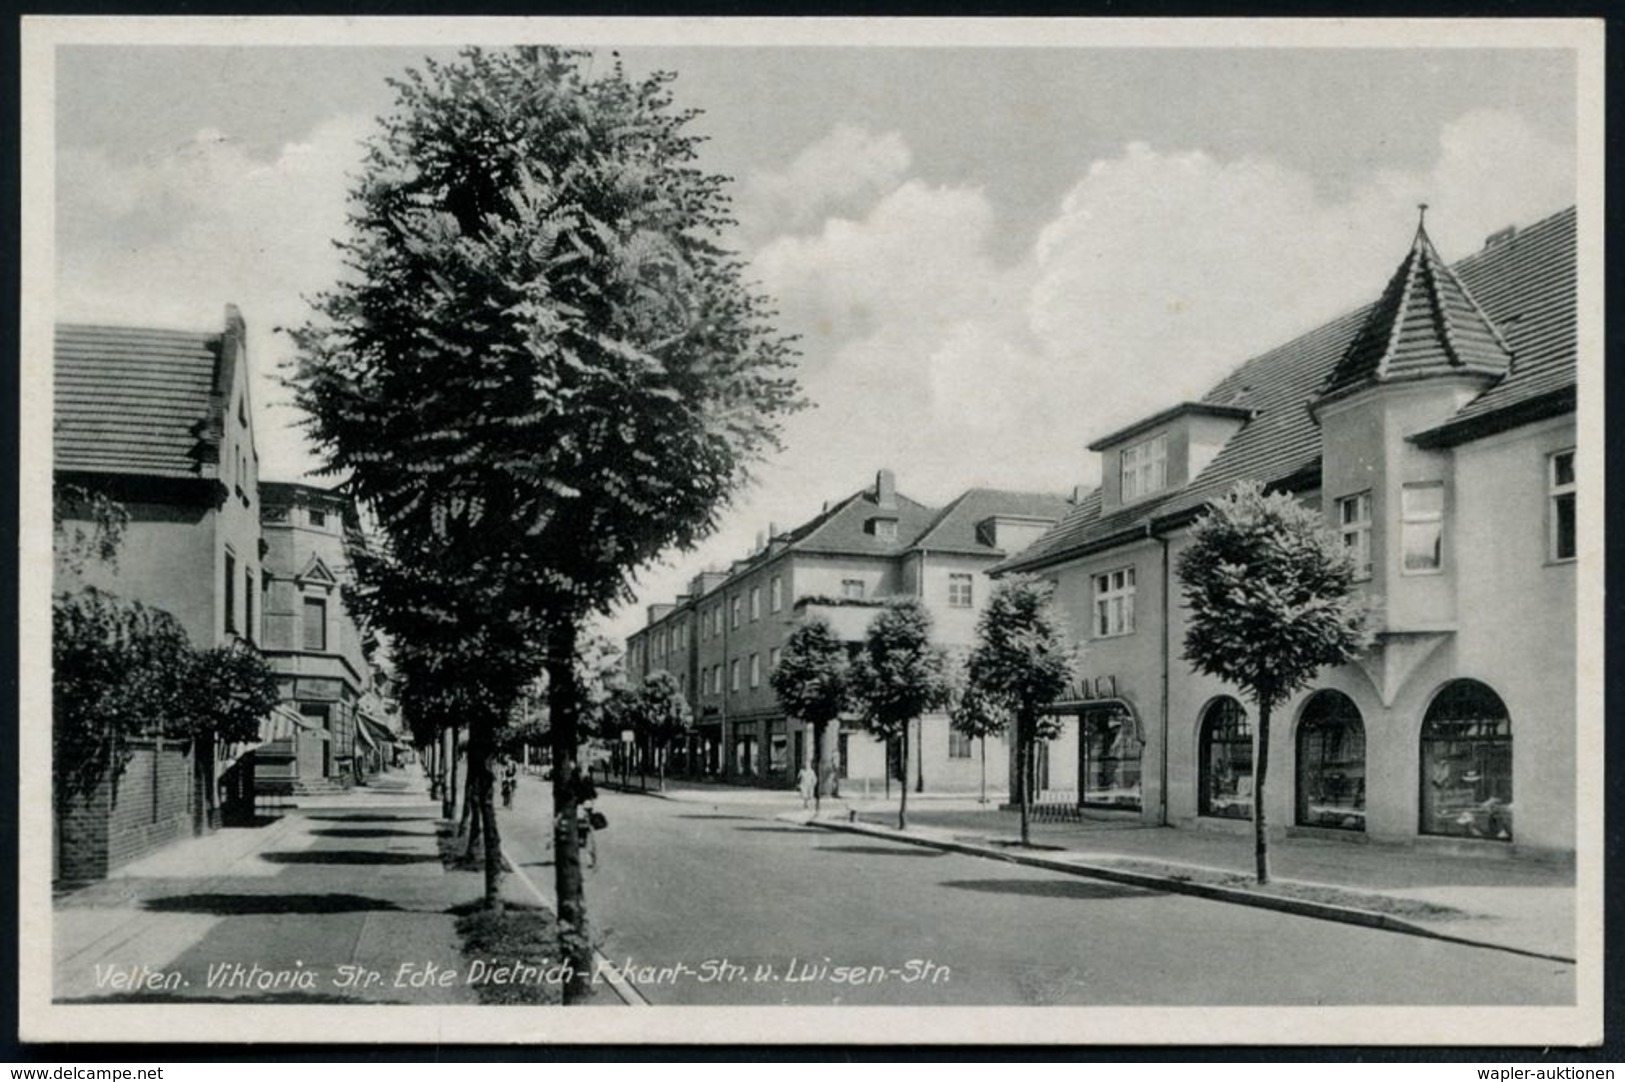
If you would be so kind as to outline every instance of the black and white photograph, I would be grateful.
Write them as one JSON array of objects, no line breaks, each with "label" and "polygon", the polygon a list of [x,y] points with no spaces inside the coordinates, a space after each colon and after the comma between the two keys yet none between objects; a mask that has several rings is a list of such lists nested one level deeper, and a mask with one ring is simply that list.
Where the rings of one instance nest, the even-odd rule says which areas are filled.
[{"label": "black and white photograph", "polygon": [[1594,1044],[1602,1039],[1602,24],[1578,20],[786,20],[34,17],[22,23],[21,1038],[31,1040],[473,1043]]}]

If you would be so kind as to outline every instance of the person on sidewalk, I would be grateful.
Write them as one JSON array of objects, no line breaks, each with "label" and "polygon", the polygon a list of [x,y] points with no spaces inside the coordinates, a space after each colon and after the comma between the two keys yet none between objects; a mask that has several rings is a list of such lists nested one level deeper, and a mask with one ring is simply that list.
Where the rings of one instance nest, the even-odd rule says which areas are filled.
[{"label": "person on sidewalk", "polygon": [[816,774],[811,765],[804,762],[798,776],[798,788],[803,804],[804,809],[809,807],[814,797],[817,779]]},{"label": "person on sidewalk", "polygon": [[504,754],[501,765],[501,794],[504,808],[512,809],[513,799],[518,780],[518,766],[511,756]]}]

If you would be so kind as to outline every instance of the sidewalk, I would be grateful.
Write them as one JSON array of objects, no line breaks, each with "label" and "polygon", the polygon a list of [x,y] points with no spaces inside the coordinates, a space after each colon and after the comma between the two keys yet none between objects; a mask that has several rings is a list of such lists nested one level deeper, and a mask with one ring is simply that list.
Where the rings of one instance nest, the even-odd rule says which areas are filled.
[{"label": "sidewalk", "polygon": [[421,774],[412,767],[385,778],[370,792],[331,798],[321,808],[303,807],[263,826],[225,829],[174,845],[116,871],[111,878],[57,898],[53,904],[54,998],[58,1001],[214,1001],[455,1004],[476,1003],[474,992],[455,978],[445,986],[422,979],[429,972],[460,974],[463,968],[453,909],[480,898],[480,875],[443,869],[437,841],[438,805],[429,800]]},{"label": "sidewalk", "polygon": [[[1148,827],[1136,821],[1104,818],[1080,822],[1032,824],[1030,848],[1018,846],[1019,821],[1016,812],[950,809],[945,805],[918,805],[910,793],[909,831],[896,831],[896,804],[827,802],[817,824],[1079,874],[1248,904],[1569,960],[1575,957],[1577,909],[1572,866],[1488,855],[1463,855],[1404,845],[1288,837],[1271,841],[1272,884],[1261,889],[1253,879],[1252,834],[1213,830]],[[805,820],[809,814],[797,811],[782,817]]]}]

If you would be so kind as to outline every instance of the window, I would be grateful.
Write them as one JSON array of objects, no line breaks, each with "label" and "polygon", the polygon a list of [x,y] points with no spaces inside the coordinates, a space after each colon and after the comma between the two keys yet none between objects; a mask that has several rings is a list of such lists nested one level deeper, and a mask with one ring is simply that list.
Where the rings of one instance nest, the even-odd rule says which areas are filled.
[{"label": "window", "polygon": [[1371,536],[1371,495],[1368,491],[1339,499],[1337,503],[1340,535],[1343,548],[1350,554],[1354,567],[1354,575],[1357,580],[1370,579],[1372,566],[1370,542]]},{"label": "window", "polygon": [[740,597],[736,596],[731,599],[731,624],[732,628],[737,629],[741,626],[742,608],[742,601]]},{"label": "window", "polygon": [[1460,679],[1447,684],[1431,702],[1424,717],[1421,734],[1421,833],[1511,841],[1513,826],[1512,793],[1512,735],[1506,706],[1494,691],[1476,680]]},{"label": "window", "polygon": [[781,650],[777,647],[772,647],[769,652],[769,671],[770,673],[779,667],[781,656]]},{"label": "window", "polygon": [[784,775],[788,773],[788,739],[786,735],[781,733],[770,734],[770,772],[776,775]]},{"label": "window", "polygon": [[1082,781],[1081,802],[1087,806],[1133,809],[1141,807],[1141,760],[1142,746],[1133,717],[1121,703],[1087,709],[1081,717],[1080,774]]},{"label": "window", "polygon": [[1229,697],[1215,699],[1205,711],[1200,729],[1199,746],[1199,815],[1225,818],[1252,819],[1252,768],[1253,750],[1250,723],[1240,702]]},{"label": "window", "polygon": [[775,576],[771,579],[770,588],[770,606],[771,612],[776,613],[780,612],[782,608],[782,580],[779,576]]},{"label": "window", "polygon": [[860,579],[843,579],[841,585],[842,597],[848,599],[862,599],[865,595],[865,582]]},{"label": "window", "polygon": [[758,738],[754,735],[738,736],[735,741],[735,768],[737,773],[743,775],[754,775],[756,770]]},{"label": "window", "polygon": [[1135,568],[1129,567],[1094,576],[1095,606],[1095,637],[1110,637],[1128,634],[1134,631]]},{"label": "window", "polygon": [[326,619],[327,609],[325,598],[305,597],[304,604],[303,646],[306,651],[325,651],[327,647]]},{"label": "window", "polygon": [[750,688],[759,688],[761,676],[760,659],[760,654],[752,653],[749,659],[749,670]]},{"label": "window", "polygon": [[310,526],[314,528],[325,528],[326,522],[326,512],[313,508],[308,511],[308,521]]},{"label": "window", "polygon": [[1320,690],[1310,697],[1303,710],[1297,735],[1297,821],[1299,825],[1358,831],[1365,830],[1365,742],[1363,720],[1357,707],[1347,695],[1334,690]]},{"label": "window", "polygon": [[759,586],[753,586],[750,591],[750,618],[753,622],[759,620],[761,615],[761,592]]},{"label": "window", "polygon": [[968,735],[955,728],[949,727],[948,757],[952,759],[967,759],[972,757],[972,738]]},{"label": "window", "polygon": [[251,644],[256,640],[255,608],[254,604],[255,592],[255,585],[253,568],[245,567],[244,572],[244,604],[245,608],[244,627],[244,635]]},{"label": "window", "polygon": [[948,603],[951,608],[969,608],[973,606],[973,575],[964,573],[954,573],[949,575],[948,586]]},{"label": "window", "polygon": [[730,665],[730,685],[731,691],[736,692],[740,691],[740,677],[741,669],[739,659],[734,659]]},{"label": "window", "polygon": [[229,550],[225,555],[224,602],[224,628],[229,633],[237,631],[236,618],[236,558]]},{"label": "window", "polygon": [[1121,453],[1121,500],[1126,502],[1150,495],[1166,487],[1166,435],[1161,435],[1124,449]]},{"label": "window", "polygon": [[1574,449],[1551,455],[1549,471],[1549,509],[1550,531],[1549,550],[1552,560],[1573,560],[1576,556],[1576,498]]},{"label": "window", "polygon": [[724,631],[723,618],[723,609],[720,600],[713,610],[714,635],[720,637]]},{"label": "window", "polygon": [[1442,564],[1443,517],[1443,482],[1405,484],[1402,489],[1401,532],[1404,571],[1422,573],[1439,570]]},{"label": "window", "polygon": [[875,519],[873,532],[878,540],[895,542],[898,535],[898,525],[896,521],[891,519]]}]

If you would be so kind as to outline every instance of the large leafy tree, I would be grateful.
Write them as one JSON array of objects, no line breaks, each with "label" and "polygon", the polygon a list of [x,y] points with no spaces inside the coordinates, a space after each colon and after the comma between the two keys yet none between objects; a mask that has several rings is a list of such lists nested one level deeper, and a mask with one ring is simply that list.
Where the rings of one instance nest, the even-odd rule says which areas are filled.
[{"label": "large leafy tree", "polygon": [[813,758],[815,765],[815,815],[820,806],[825,780],[829,723],[838,719],[846,707],[848,698],[847,680],[848,670],[846,645],[836,635],[827,620],[815,616],[798,625],[786,640],[778,666],[769,674],[769,681],[786,716],[813,727]]},{"label": "large leafy tree", "polygon": [[1214,501],[1192,527],[1192,543],[1177,559],[1183,599],[1190,613],[1184,655],[1198,670],[1239,687],[1258,708],[1253,794],[1256,879],[1268,883],[1269,865],[1264,802],[1272,711],[1326,667],[1350,662],[1370,644],[1369,608],[1353,589],[1354,563],[1316,513],[1285,493],[1267,493],[1255,482],[1240,482],[1224,497]]},{"label": "large leafy tree", "polygon": [[[527,46],[498,53],[467,49],[454,63],[426,63],[394,83],[397,101],[369,146],[353,197],[344,280],[315,301],[316,317],[295,333],[300,357],[292,384],[330,469],[343,472],[402,556],[402,584],[438,617],[465,619],[454,599],[464,598],[501,647],[484,669],[507,664],[511,642],[534,642],[547,670],[553,757],[560,764],[575,758],[582,696],[575,669],[580,623],[628,596],[630,573],[672,546],[688,547],[709,533],[754,459],[777,446],[779,416],[798,405],[791,343],[774,330],[768,303],[744,284],[743,263],[717,242],[730,214],[723,179],[698,168],[694,112],[673,108],[669,73],[634,79],[616,62],[596,67],[590,53]],[[555,772],[556,888],[564,947],[579,976],[566,1000],[586,998],[590,958],[571,786]],[[500,724],[533,670],[494,682],[489,695],[507,699],[500,712],[471,719],[470,743]]]},{"label": "large leafy tree", "polygon": [[946,705],[952,690],[946,651],[931,642],[932,621],[928,610],[917,598],[905,598],[887,603],[870,624],[862,648],[851,667],[850,688],[866,728],[879,739],[899,742],[905,776],[899,808],[899,829],[906,828],[907,789],[906,772],[909,759],[909,726],[924,714]]},{"label": "large leafy tree", "polygon": [[1031,790],[1033,755],[1037,742],[1059,736],[1060,719],[1043,713],[1041,708],[1057,699],[1076,675],[1076,656],[1052,599],[1051,586],[1028,576],[1013,576],[998,583],[978,621],[975,644],[967,664],[966,690],[961,701],[961,715],[996,724],[1002,715],[1014,719],[1016,742],[1016,783],[1022,845],[1030,844]]}]

